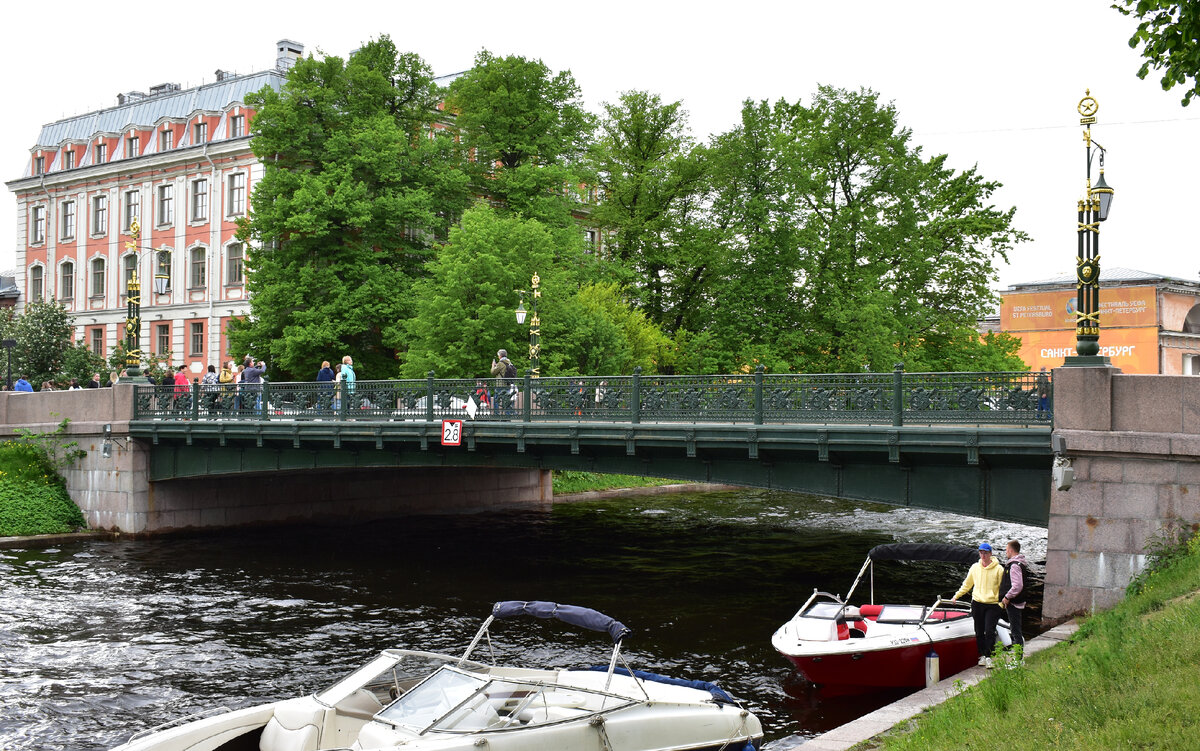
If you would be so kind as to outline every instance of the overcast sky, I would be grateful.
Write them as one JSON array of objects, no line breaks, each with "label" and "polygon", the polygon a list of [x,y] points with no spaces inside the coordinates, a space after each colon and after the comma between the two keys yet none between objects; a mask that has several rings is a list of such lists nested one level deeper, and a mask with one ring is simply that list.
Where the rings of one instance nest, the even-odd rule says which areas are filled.
[{"label": "overcast sky", "polygon": [[[901,122],[929,155],[945,152],[958,170],[978,164],[982,175],[1005,185],[993,198],[998,207],[1016,206],[1015,224],[1032,236],[999,269],[999,287],[1074,272],[1076,204],[1084,192],[1084,149],[1076,106],[1088,88],[1101,105],[1092,136],[1107,148],[1106,179],[1115,190],[1112,213],[1103,227],[1102,268],[1123,267],[1200,280],[1200,246],[1193,220],[1200,148],[1200,102],[1184,109],[1180,87],[1164,93],[1153,72],[1144,82],[1135,76],[1141,59],[1126,43],[1135,24],[1101,2],[1076,0],[1025,2],[761,2],[713,3],[610,0],[588,3],[459,0],[453,3],[259,2],[106,6],[61,0],[51,8],[30,2],[8,7],[0,36],[6,106],[0,163],[5,181],[18,178],[43,123],[115,105],[117,93],[171,81],[190,86],[213,81],[216,68],[246,73],[273,66],[277,39],[303,42],[307,53],[345,54],[370,38],[389,33],[400,49],[419,53],[439,75],[467,69],[480,49],[541,59],[553,70],[571,69],[591,110],[631,89],[648,89],[667,101],[682,100],[698,140],[733,127],[744,98],[809,102],[818,84],[872,89],[896,105]],[[0,211],[0,268],[16,266],[16,203],[7,190]]]}]

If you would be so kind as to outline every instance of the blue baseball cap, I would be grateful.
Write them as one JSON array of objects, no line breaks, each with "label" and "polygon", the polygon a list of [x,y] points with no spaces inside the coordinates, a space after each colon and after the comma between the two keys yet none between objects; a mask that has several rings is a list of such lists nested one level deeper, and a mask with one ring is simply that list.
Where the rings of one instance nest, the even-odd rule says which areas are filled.
[{"label": "blue baseball cap", "polygon": [[985,551],[990,553],[992,552],[992,548],[990,544],[986,542],[984,542],[979,545],[978,550],[981,551]]}]

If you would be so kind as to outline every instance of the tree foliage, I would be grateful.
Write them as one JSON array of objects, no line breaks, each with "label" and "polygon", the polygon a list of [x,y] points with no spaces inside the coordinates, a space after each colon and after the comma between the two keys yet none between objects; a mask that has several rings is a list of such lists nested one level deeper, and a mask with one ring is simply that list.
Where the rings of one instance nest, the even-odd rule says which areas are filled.
[{"label": "tree foliage", "polygon": [[297,61],[280,93],[267,88],[249,98],[248,104],[259,109],[252,127],[254,152],[264,162],[264,178],[255,186],[251,216],[241,233],[262,248],[248,257],[251,316],[230,326],[231,348],[268,360],[274,373],[309,379],[320,361],[351,354],[365,377],[387,377],[395,372],[394,328],[412,313],[411,286],[436,241],[445,234],[471,200],[459,147],[448,133],[433,127],[440,95],[427,65],[416,55],[399,53],[386,35],[365,45],[345,61],[335,56]]},{"label": "tree foliage", "polygon": [[1151,68],[1162,72],[1160,83],[1164,91],[1172,89],[1177,84],[1186,88],[1181,104],[1186,107],[1200,92],[1200,3],[1175,0],[1119,0],[1111,6],[1124,15],[1137,17],[1139,26],[1129,40],[1129,47],[1136,49],[1140,46],[1144,61],[1137,73],[1139,78],[1145,79]]},{"label": "tree foliage", "polygon": [[73,318],[61,303],[51,300],[35,300],[26,304],[15,324],[15,331],[18,344],[13,353],[14,380],[18,375],[26,375],[33,384],[58,380],[63,370],[74,333]]}]

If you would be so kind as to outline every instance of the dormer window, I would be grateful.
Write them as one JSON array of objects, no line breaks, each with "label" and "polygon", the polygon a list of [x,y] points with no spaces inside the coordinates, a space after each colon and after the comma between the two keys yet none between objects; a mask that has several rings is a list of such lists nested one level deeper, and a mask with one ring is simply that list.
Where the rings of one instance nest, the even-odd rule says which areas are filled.
[{"label": "dormer window", "polygon": [[245,119],[244,115],[235,115],[230,117],[230,125],[229,129],[231,138],[241,137],[245,135]]},{"label": "dormer window", "polygon": [[107,162],[107,144],[100,142],[95,145],[94,153],[95,157],[94,161],[97,164],[103,164]]},{"label": "dormer window", "polygon": [[126,153],[127,158],[132,158],[140,155],[140,140],[138,136],[131,136],[127,138],[126,143],[127,148]]},{"label": "dormer window", "polygon": [[207,123],[202,121],[194,124],[193,129],[193,140],[195,144],[200,144],[208,142],[207,127]]},{"label": "dormer window", "polygon": [[76,152],[72,149],[67,149],[64,153],[64,169],[73,169],[76,165]]},{"label": "dormer window", "polygon": [[38,156],[34,158],[34,168],[33,175],[41,175],[45,173],[45,156]]},{"label": "dormer window", "polygon": [[171,149],[173,141],[173,131],[169,129],[165,129],[160,132],[160,139],[159,148],[163,151]]}]

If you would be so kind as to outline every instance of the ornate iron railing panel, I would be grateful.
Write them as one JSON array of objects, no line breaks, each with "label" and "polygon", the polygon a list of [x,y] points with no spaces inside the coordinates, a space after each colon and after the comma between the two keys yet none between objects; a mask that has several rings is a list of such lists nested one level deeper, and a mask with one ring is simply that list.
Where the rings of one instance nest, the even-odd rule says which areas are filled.
[{"label": "ornate iron railing panel", "polygon": [[892,422],[894,406],[892,374],[772,375],[763,375],[763,422],[768,423],[861,423],[872,424]]},{"label": "ornate iron railing panel", "polygon": [[287,383],[196,385],[186,387],[135,385],[133,418],[137,420],[435,420],[459,418],[481,421],[598,421],[616,423],[662,422],[788,424],[1050,424],[1052,409],[1052,383],[1045,373],[905,373],[899,369],[887,374],[747,374],[698,376],[631,376],[500,379],[437,379],[325,383]]}]

